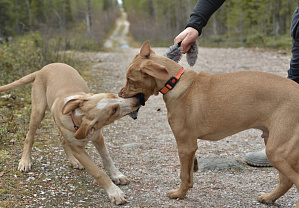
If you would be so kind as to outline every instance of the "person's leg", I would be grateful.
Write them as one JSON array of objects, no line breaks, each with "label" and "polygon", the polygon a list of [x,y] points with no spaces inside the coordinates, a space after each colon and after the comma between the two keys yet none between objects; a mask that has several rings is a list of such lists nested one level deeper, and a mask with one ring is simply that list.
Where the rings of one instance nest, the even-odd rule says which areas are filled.
[{"label": "person's leg", "polygon": [[[293,18],[291,23],[291,27],[292,47],[292,57],[290,63],[290,68],[288,71],[288,78],[298,83],[299,83],[299,27],[299,8],[297,8],[293,14]],[[260,167],[271,167],[271,165],[269,162],[265,152],[265,149],[262,150],[257,152],[250,152],[245,155],[245,162],[249,164],[250,165]]]},{"label": "person's leg", "polygon": [[298,83],[299,83],[299,27],[299,8],[297,8],[294,13],[291,25],[291,29],[292,45],[292,57],[290,63],[290,68],[288,71],[288,78]]}]

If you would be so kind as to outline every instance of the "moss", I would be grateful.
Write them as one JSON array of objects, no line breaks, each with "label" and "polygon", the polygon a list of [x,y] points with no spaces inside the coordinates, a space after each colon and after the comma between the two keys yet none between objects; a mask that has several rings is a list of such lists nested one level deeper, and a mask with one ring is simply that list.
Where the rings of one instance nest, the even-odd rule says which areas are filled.
[{"label": "moss", "polygon": [[33,145],[33,147],[41,148],[44,147],[44,143],[42,142],[38,142],[36,141]]},{"label": "moss", "polygon": [[7,160],[7,159],[11,159],[11,157],[7,151],[5,150],[0,150],[0,159]]},{"label": "moss", "polygon": [[19,193],[26,195],[30,193],[28,190],[23,190]]},{"label": "moss", "polygon": [[2,195],[8,193],[8,190],[4,189],[0,189],[0,195]]}]

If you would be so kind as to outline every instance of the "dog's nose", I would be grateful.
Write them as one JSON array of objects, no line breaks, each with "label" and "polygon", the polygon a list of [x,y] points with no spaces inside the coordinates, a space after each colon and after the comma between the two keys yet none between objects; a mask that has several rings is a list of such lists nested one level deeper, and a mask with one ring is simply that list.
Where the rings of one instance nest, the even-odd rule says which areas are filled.
[{"label": "dog's nose", "polygon": [[123,87],[119,92],[118,95],[119,97],[124,98],[123,94],[125,93],[123,93],[124,89]]}]

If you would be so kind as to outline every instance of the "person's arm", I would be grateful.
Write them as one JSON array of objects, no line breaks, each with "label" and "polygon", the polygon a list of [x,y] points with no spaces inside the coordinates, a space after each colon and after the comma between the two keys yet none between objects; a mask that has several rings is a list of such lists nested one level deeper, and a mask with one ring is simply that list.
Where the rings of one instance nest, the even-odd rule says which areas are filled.
[{"label": "person's arm", "polygon": [[190,18],[186,26],[185,30],[180,33],[174,40],[175,43],[182,41],[181,46],[182,49],[185,54],[190,48],[190,44],[196,41],[197,37],[201,35],[202,29],[204,27],[205,27],[208,21],[214,12],[223,4],[225,0],[198,0],[193,12],[191,13]]},{"label": "person's arm", "polygon": [[223,4],[225,0],[198,0],[193,12],[191,13],[190,18],[186,26],[186,28],[189,27],[191,27],[197,30],[198,32],[198,36],[200,36],[202,31],[202,28],[205,27],[208,21],[214,12]]}]

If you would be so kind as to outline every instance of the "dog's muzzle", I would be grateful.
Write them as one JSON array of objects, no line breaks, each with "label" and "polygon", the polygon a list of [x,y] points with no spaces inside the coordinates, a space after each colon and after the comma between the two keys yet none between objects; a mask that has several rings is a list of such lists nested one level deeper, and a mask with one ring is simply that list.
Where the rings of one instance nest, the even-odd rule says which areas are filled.
[{"label": "dog's muzzle", "polygon": [[[132,96],[137,98],[137,101],[136,106],[140,106],[140,105],[144,106],[145,105],[145,101],[144,94],[140,93],[136,94],[135,96]],[[135,120],[135,118],[136,120],[138,116],[138,112],[140,108],[138,108],[138,109],[128,114],[129,116]]]}]

